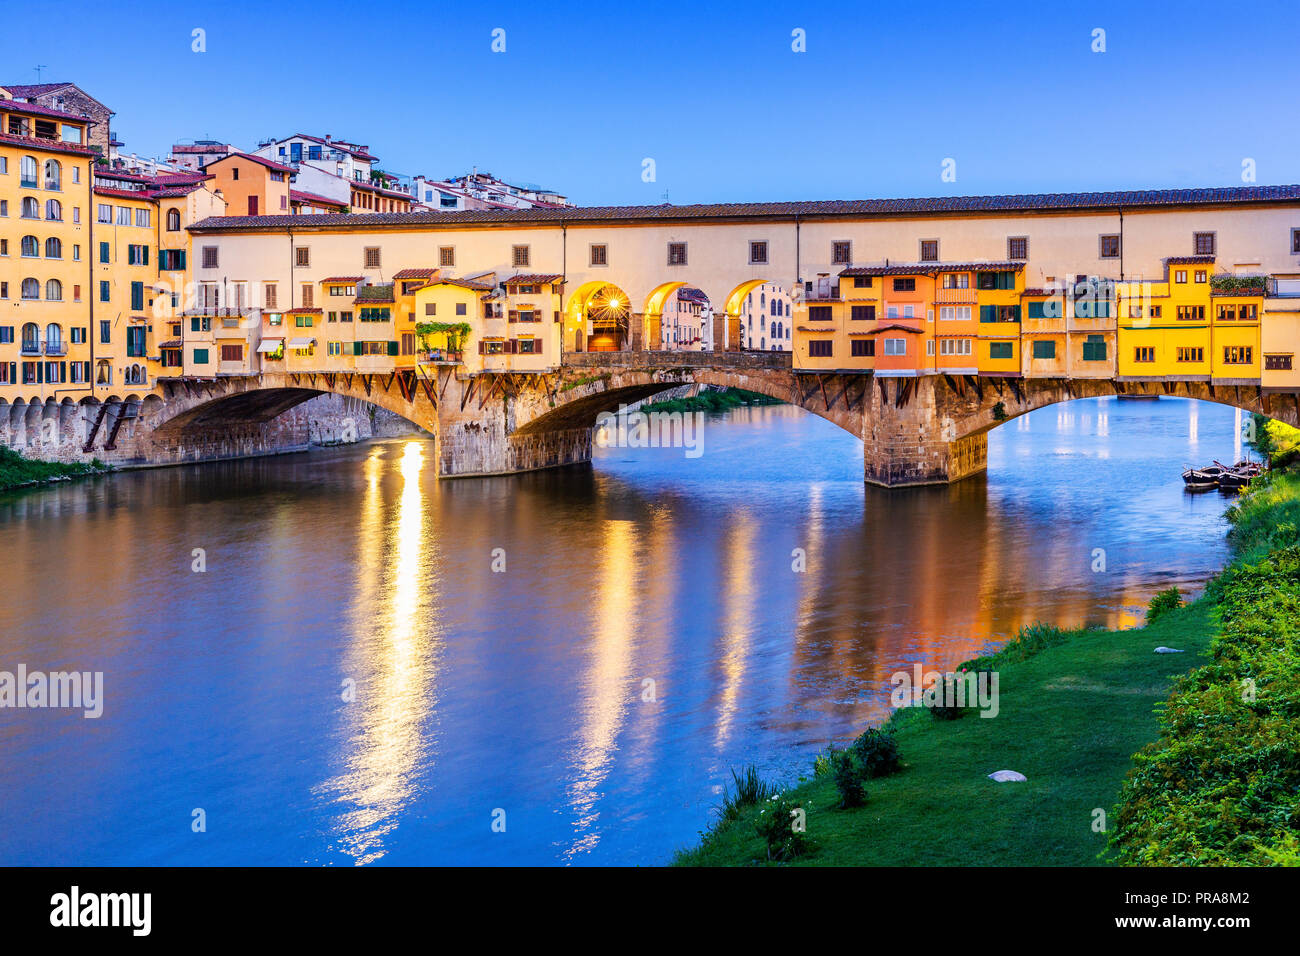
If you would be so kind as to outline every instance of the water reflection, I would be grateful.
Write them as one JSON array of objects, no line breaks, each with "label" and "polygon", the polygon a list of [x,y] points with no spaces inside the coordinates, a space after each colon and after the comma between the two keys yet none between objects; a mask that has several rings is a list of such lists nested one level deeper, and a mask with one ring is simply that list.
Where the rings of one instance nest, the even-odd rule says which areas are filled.
[{"label": "water reflection", "polygon": [[[890,491],[862,485],[862,443],[828,423],[790,407],[747,408],[707,423],[703,458],[686,460],[679,449],[605,449],[592,466],[493,479],[437,482],[430,443],[394,442],[289,457],[148,472],[0,497],[0,549],[9,583],[0,610],[0,669],[75,667],[105,671],[106,716],[98,722],[49,713],[0,713],[0,766],[17,769],[0,805],[0,863],[657,863],[705,827],[730,769],[754,762],[769,780],[806,774],[813,751],[885,717],[891,672],[950,667],[1030,623],[1136,625],[1151,594],[1172,584],[1194,591],[1225,559],[1221,497],[1184,495],[1179,474],[1186,460],[1228,456],[1235,438],[1230,408],[1163,399],[1153,402],[1084,401],[1023,416],[990,433],[990,474],[950,486]],[[190,840],[188,813],[203,805],[222,837]],[[190,571],[192,548],[207,549],[208,573]],[[507,832],[490,829],[494,808],[508,811]],[[490,570],[495,547],[509,557],[505,574]],[[356,680],[356,701],[340,701],[343,680]]]},{"label": "water reflection", "polygon": [[364,463],[365,489],[362,500],[361,545],[352,615],[355,638],[344,667],[342,715],[345,723],[344,772],[323,784],[320,791],[341,805],[332,828],[342,850],[360,865],[377,861],[386,853],[385,838],[395,828],[417,789],[418,777],[432,768],[436,755],[428,738],[430,724],[436,720],[438,700],[435,673],[442,648],[435,600],[439,583],[434,569],[435,541],[427,540],[422,479],[425,465],[423,441],[406,443],[398,465],[402,485],[391,521],[386,518],[383,479],[388,465],[385,446],[377,447]]}]

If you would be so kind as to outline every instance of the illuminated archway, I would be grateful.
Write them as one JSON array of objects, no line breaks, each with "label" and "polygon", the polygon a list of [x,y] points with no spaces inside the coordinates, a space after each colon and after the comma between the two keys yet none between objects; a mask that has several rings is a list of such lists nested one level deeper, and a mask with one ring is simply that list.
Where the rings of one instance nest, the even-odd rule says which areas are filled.
[{"label": "illuminated archway", "polygon": [[[728,348],[770,351],[791,351],[793,343],[792,328],[792,310],[796,294],[789,291],[780,283],[767,278],[755,278],[741,283],[726,297],[727,335]],[[751,303],[751,297],[756,291],[760,292],[760,301]],[[781,334],[774,338],[770,333],[775,326]]]},{"label": "illuminated archway", "polygon": [[628,349],[631,345],[632,329],[631,298],[617,284],[601,281],[584,283],[574,292],[565,311],[565,345],[576,351],[616,351]]},{"label": "illuminated archway", "polygon": [[660,349],[672,351],[705,349],[713,346],[712,322],[713,306],[707,295],[698,287],[684,281],[671,281],[656,286],[647,297],[644,311],[645,319],[645,348],[652,350]]}]

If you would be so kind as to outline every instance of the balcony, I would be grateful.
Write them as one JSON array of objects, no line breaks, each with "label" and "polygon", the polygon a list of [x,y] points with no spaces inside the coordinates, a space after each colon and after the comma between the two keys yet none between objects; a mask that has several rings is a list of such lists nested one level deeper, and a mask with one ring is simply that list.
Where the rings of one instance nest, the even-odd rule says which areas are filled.
[{"label": "balcony", "polygon": [[38,356],[42,354],[41,342],[26,340],[21,343],[20,352],[23,355],[34,355]]},{"label": "balcony", "polygon": [[1267,283],[1266,292],[1269,298],[1300,298],[1300,278],[1272,278]]}]

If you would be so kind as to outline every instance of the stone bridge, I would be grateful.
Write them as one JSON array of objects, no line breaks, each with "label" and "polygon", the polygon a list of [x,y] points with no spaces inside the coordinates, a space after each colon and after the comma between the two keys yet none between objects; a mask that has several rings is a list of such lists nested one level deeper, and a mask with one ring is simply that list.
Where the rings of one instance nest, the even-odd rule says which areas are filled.
[{"label": "stone bridge", "polygon": [[[1258,386],[1213,386],[1207,383],[961,376],[883,377],[867,372],[795,371],[788,352],[626,352],[571,353],[560,367],[543,373],[491,371],[467,375],[448,364],[388,373],[270,373],[254,376],[164,380],[159,394],[77,403],[33,400],[0,407],[0,440],[31,456],[67,460],[96,458],[124,465],[158,465],[265,454],[305,448],[311,440],[355,440],[377,433],[372,408],[405,418],[434,439],[441,477],[504,474],[589,461],[597,416],[685,384],[737,387],[786,401],[834,423],[864,440],[865,481],[890,486],[950,482],[985,470],[988,432],[999,424],[1046,405],[1077,399],[1126,393],[1190,397],[1257,411],[1293,425],[1300,423],[1300,399],[1295,394],[1262,393]],[[325,415],[305,416],[302,409],[319,406],[327,395]]]}]

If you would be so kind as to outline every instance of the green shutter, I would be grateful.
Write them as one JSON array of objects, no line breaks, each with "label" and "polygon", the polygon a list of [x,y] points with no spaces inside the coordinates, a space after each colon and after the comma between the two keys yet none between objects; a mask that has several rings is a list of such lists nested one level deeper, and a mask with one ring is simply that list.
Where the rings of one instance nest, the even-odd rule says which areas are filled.
[{"label": "green shutter", "polygon": [[1011,306],[1012,316],[1012,320],[1016,322],[1021,322],[1021,308],[1019,304],[1015,305]]},{"label": "green shutter", "polygon": [[397,356],[399,353],[399,343],[396,341],[389,341],[387,344],[387,354],[390,356]]},{"label": "green shutter", "polygon": [[997,313],[996,306],[988,305],[980,305],[980,322],[995,322],[997,318]]}]

